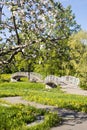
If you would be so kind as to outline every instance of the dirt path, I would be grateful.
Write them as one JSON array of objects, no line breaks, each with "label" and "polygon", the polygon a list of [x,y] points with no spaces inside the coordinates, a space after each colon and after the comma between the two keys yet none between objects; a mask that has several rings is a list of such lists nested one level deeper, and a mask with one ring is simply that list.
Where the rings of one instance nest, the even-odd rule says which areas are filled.
[{"label": "dirt path", "polygon": [[35,107],[38,108],[51,109],[49,110],[58,112],[58,115],[62,117],[63,117],[63,121],[61,125],[57,127],[50,129],[53,130],[87,130],[87,115],[86,113],[71,111],[73,110],[60,109],[53,106],[45,105],[40,104],[38,103],[27,101],[22,99],[22,97],[7,97],[3,98],[0,99],[2,99],[9,102],[13,104],[17,104],[21,103],[25,105],[30,105]]},{"label": "dirt path", "polygon": [[72,85],[68,85],[66,86],[62,86],[61,90],[65,92],[70,94],[74,94],[78,95],[87,96],[87,91],[86,90],[82,90],[82,89],[76,86]]},{"label": "dirt path", "polygon": [[21,98],[23,97],[17,96],[15,97],[5,97],[0,99],[2,99],[9,102],[9,103],[14,104],[20,104],[20,103],[25,105],[29,105],[33,106],[37,108],[44,108],[45,109],[46,108],[51,109],[56,108],[54,106],[44,105],[37,103],[29,101],[27,101],[23,99]]},{"label": "dirt path", "polygon": [[68,125],[64,125],[50,129],[53,130],[87,130],[87,121],[85,121],[83,122],[78,124]]},{"label": "dirt path", "polygon": [[86,113],[71,111],[73,110],[60,109],[60,111],[58,110],[59,115],[62,117],[63,117],[63,121],[61,125],[57,127],[52,128],[51,130],[87,130],[87,114]]}]

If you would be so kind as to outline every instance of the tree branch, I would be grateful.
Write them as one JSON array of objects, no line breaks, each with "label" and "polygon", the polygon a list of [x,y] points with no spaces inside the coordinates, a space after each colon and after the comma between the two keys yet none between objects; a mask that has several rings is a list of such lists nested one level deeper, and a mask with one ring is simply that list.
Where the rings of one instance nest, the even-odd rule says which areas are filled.
[{"label": "tree branch", "polygon": [[2,49],[0,49],[0,57],[5,55],[11,52],[15,51],[19,49],[22,49],[28,46],[28,44],[24,44],[26,45],[20,45],[12,47],[11,47],[8,49],[5,48],[5,47]]},{"label": "tree branch", "polygon": [[17,29],[15,18],[15,16],[13,16],[13,21],[16,34],[17,38],[17,44],[19,45],[20,44],[20,40]]}]

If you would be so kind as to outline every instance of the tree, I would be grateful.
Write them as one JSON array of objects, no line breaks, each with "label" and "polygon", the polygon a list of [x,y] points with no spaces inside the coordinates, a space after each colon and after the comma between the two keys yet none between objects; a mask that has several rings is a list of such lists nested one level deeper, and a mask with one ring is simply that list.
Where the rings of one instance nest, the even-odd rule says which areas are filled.
[{"label": "tree", "polygon": [[72,75],[79,77],[81,82],[80,82],[82,87],[86,89],[87,89],[87,32],[82,30],[77,33],[71,36],[69,41],[68,43],[70,47],[70,54],[71,58],[69,63],[68,66],[69,74]]},{"label": "tree", "polygon": [[[75,16],[72,13],[71,8],[69,7],[65,9],[62,5],[62,4],[58,2],[56,3],[52,0],[43,0],[45,1],[39,0],[22,0],[20,1],[16,0],[15,2],[12,0],[6,1],[8,0],[4,0],[4,7],[2,13],[2,20],[0,26],[0,66],[10,63],[20,51],[21,54],[26,57],[31,57],[31,56],[35,58],[36,57],[40,54],[40,46],[43,44],[47,45],[49,49],[52,46],[57,46],[55,45],[59,43],[57,42],[61,42],[61,45],[64,40],[68,39],[71,34],[79,29],[79,24],[78,26],[75,20]],[[4,12],[4,9],[9,10],[9,17],[8,14]],[[28,51],[26,50],[30,50],[31,52],[32,53],[27,53]]]}]

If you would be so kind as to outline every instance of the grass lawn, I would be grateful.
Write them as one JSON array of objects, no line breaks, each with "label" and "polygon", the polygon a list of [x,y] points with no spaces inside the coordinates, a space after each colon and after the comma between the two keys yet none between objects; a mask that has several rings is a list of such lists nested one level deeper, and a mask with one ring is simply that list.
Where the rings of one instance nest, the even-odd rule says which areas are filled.
[{"label": "grass lawn", "polygon": [[24,99],[37,102],[44,104],[46,104],[56,106],[61,108],[65,108],[79,111],[87,112],[87,97],[83,96],[74,95],[68,94],[63,93],[59,88],[59,87],[49,90],[45,89],[45,85],[40,83],[36,83],[22,82],[12,83],[8,82],[10,83],[1,83],[0,86],[0,97],[13,96],[22,96]]},{"label": "grass lawn", "polygon": [[[58,125],[61,119],[57,116],[57,113],[51,113],[46,111],[42,109],[37,109],[33,107],[29,106],[19,105],[9,105],[11,106],[7,105],[9,106],[0,106],[0,130],[42,130],[46,129],[44,130],[49,130],[51,126],[52,127]],[[37,121],[37,117],[41,117],[39,116],[43,116],[44,118],[42,123],[38,123],[37,125],[31,126],[27,126],[31,123],[35,121]]]},{"label": "grass lawn", "polygon": [[[21,104],[17,105],[11,105],[10,103],[4,102],[4,101],[0,99],[0,130],[42,130],[46,129],[44,130],[49,130],[51,127],[56,126],[60,123],[61,119],[58,117],[57,113],[54,113],[48,112],[45,110],[41,109],[37,109],[33,107],[29,106],[25,106]],[[6,83],[0,83],[0,97],[17,96],[21,96],[25,97],[26,93],[26,92],[30,92],[31,93],[33,91],[44,91],[45,89],[44,90],[44,86],[43,84],[39,84],[38,82],[38,84],[26,82],[8,83],[4,82]],[[26,126],[29,124],[37,120],[37,116],[39,115],[44,116],[44,121],[41,123],[34,126],[28,127],[30,126]]]}]

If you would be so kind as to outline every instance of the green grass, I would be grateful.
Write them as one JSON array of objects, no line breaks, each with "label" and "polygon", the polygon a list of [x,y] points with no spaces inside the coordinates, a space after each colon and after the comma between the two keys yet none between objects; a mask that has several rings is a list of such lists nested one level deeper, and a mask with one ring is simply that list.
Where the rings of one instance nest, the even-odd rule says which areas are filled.
[{"label": "green grass", "polygon": [[45,104],[56,106],[62,108],[70,109],[80,111],[87,112],[87,97],[83,96],[79,96],[75,95],[66,94],[59,92],[54,92],[56,93],[52,92],[45,92],[47,91],[43,92],[36,91],[33,91],[29,92],[28,94],[28,91],[24,97],[27,101],[28,100],[35,101],[40,103]]},{"label": "green grass", "polygon": [[[7,106],[9,107],[1,106],[0,107],[0,130],[40,130],[40,128],[44,130],[44,128],[46,128],[45,130],[47,130],[51,128],[53,126],[55,126],[59,124],[61,120],[57,115],[56,113],[52,113],[48,112],[45,110],[41,109],[37,109],[33,107],[29,106],[19,105],[15,105],[11,106]],[[37,116],[41,116],[39,115],[44,116],[44,119],[42,123],[38,125],[34,125],[33,127],[28,127],[27,125],[37,120]]]},{"label": "green grass", "polygon": [[[87,98],[86,96],[82,96],[76,95],[67,94],[61,91],[59,87],[52,89],[45,89],[45,85],[41,83],[20,82],[13,83],[11,82],[1,82],[0,85],[0,97],[17,96],[21,96],[25,99],[30,101],[34,101],[39,103],[44,104],[56,106],[60,108],[72,109],[73,110],[86,112],[87,114]],[[58,117],[57,113],[53,113],[47,112],[43,110],[34,108],[29,106],[19,105],[12,105],[0,99],[0,130],[45,130],[43,129],[48,130],[52,127],[58,125],[61,121],[62,120]],[[40,124],[30,127],[27,126],[27,124],[36,120],[36,116],[38,115],[44,115],[44,122],[40,123]],[[7,107],[6,105],[7,103]]]},{"label": "green grass", "polygon": [[25,94],[25,93],[30,91],[33,90],[43,90],[44,89],[44,85],[39,83],[35,84],[35,83],[24,82],[10,83],[12,82],[8,83],[4,82],[6,83],[1,83],[0,86],[0,97],[14,96],[21,96]]},{"label": "green grass", "polygon": [[37,102],[44,104],[46,104],[56,106],[62,108],[64,108],[71,109],[79,111],[87,112],[87,97],[83,96],[74,95],[68,94],[66,94],[61,91],[60,91],[59,87],[57,88],[56,88],[49,90],[45,89],[45,85],[40,83],[36,83],[22,82],[19,82],[15,83],[1,83],[0,86],[0,97],[13,96],[22,96],[24,99]]},{"label": "green grass", "polygon": [[27,129],[28,130],[50,130],[51,126],[52,127],[58,126],[61,122],[62,119],[58,117],[58,114],[54,112],[53,114],[53,112],[51,113],[46,114],[44,118],[44,122],[39,124],[35,126],[33,126]]},{"label": "green grass", "polygon": [[33,108],[29,107],[27,107],[20,105],[21,106],[17,106],[5,107],[4,106],[0,107],[0,129],[2,130],[6,130],[4,129],[9,130],[11,130],[20,128],[20,129],[24,126],[25,126],[26,123],[29,123],[35,120],[34,112],[35,112],[37,111]]}]

